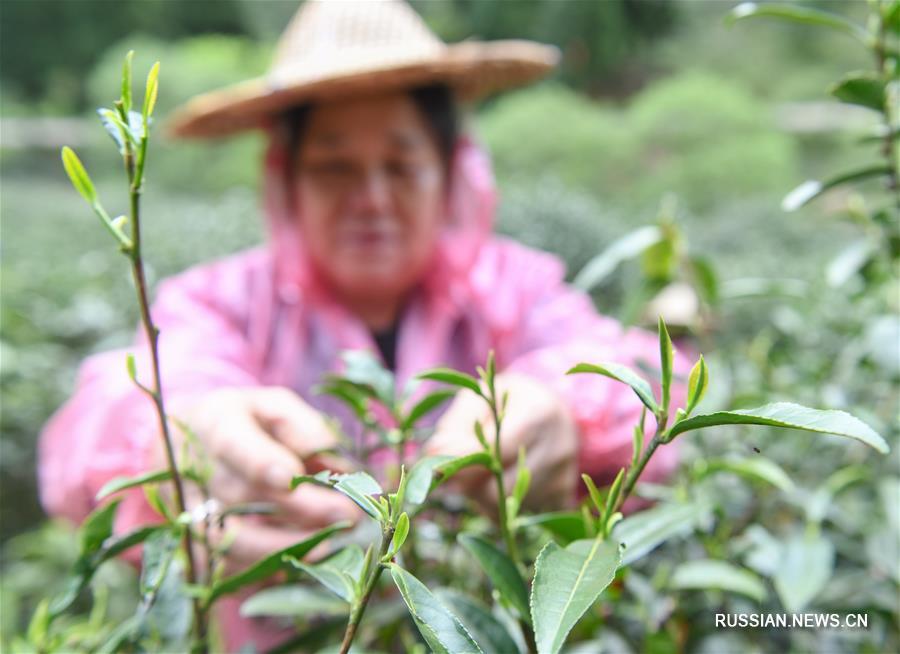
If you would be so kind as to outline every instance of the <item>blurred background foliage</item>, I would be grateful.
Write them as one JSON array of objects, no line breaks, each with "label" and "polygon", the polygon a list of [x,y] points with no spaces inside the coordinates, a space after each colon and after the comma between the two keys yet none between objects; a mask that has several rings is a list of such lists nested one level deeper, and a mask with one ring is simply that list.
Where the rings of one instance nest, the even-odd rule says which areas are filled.
[{"label": "blurred background foliage", "polygon": [[[511,0],[500,2],[413,0],[414,6],[443,38],[531,38],[559,45],[565,58],[556,75],[538,86],[500,96],[472,110],[468,123],[491,150],[501,193],[498,230],[565,258],[571,277],[612,242],[642,225],[667,224],[667,240],[644,259],[632,253],[590,290],[601,311],[638,323],[663,306],[691,307],[680,331],[710,355],[714,389],[709,405],[743,406],[781,399],[853,411],[896,444],[900,333],[897,284],[872,284],[885,271],[838,257],[865,228],[851,210],[862,197],[842,189],[793,214],[780,211],[781,198],[804,180],[851,167],[871,153],[858,140],[876,121],[867,112],[827,101],[825,89],[845,71],[869,66],[865,53],[840,33],[763,21],[727,29],[722,20],[734,2],[671,0]],[[116,86],[124,52],[135,49],[135,71],[161,60],[160,115],[198,92],[264,73],[275,41],[297,4],[279,0],[208,2],[5,0],[0,7],[0,141],[2,240],[0,475],[4,632],[18,625],[67,564],[64,532],[40,513],[35,484],[35,447],[40,427],[71,391],[78,363],[85,355],[130,341],[137,318],[127,269],[63,176],[58,154],[61,144],[74,145],[106,198],[124,200],[112,150],[92,113]],[[726,475],[701,492],[727,498],[737,515],[752,508],[775,517],[761,531],[741,532],[731,521],[738,554],[771,569],[772,538],[786,538],[797,529],[801,498],[842,466],[861,465],[865,473],[828,510],[843,586],[825,589],[822,607],[848,603],[844,587],[867,584],[871,593],[851,606],[886,613],[888,627],[897,628],[898,545],[882,533],[897,505],[897,458],[871,459],[855,448],[814,439],[781,441],[775,431],[754,445],[794,475],[800,488],[791,500],[767,487],[755,495]],[[261,241],[257,188],[263,142],[253,135],[210,144],[153,142],[145,193],[146,254],[153,280]],[[665,623],[660,636],[637,639],[644,651],[667,651],[695,612],[720,606],[721,595],[683,597],[679,620],[664,622],[675,609],[653,579],[709,542],[699,538],[671,547],[657,568],[634,572],[625,588],[646,630]],[[702,460],[748,451],[748,445],[708,435],[688,443],[679,484],[696,477]],[[866,2],[805,2],[861,20]],[[705,651],[753,650],[742,634],[729,633]],[[621,646],[613,629],[601,647]],[[821,646],[812,634],[793,646]],[[860,652],[858,640],[838,647]]]}]

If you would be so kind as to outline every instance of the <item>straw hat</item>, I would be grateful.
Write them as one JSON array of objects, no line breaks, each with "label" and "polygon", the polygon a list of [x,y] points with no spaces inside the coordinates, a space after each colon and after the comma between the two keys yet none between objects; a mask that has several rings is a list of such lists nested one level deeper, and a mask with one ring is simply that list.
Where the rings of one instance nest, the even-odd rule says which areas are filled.
[{"label": "straw hat", "polygon": [[526,84],[546,74],[559,60],[556,47],[520,40],[483,42],[469,41],[448,45],[435,36],[411,7],[402,0],[307,0],[292,19],[278,44],[273,64],[267,75],[195,97],[174,112],[168,125],[171,134],[181,137],[210,138],[259,127],[267,117],[298,103],[442,81],[452,87],[461,101],[470,101],[500,90]]}]

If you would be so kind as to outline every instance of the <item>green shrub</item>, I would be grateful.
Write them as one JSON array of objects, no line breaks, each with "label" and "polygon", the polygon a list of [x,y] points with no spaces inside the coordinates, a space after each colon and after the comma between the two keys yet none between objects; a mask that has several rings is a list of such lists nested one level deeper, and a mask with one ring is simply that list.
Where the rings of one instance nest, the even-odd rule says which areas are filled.
[{"label": "green shrub", "polygon": [[569,185],[580,187],[605,200],[612,197],[622,207],[653,207],[664,193],[676,188],[688,207],[703,212],[730,198],[781,191],[784,179],[796,178],[797,160],[793,138],[777,131],[767,106],[736,83],[708,74],[688,71],[650,86],[622,110],[595,103],[561,87],[548,85],[510,95],[483,113],[479,125],[495,158],[499,178],[550,172]]}]

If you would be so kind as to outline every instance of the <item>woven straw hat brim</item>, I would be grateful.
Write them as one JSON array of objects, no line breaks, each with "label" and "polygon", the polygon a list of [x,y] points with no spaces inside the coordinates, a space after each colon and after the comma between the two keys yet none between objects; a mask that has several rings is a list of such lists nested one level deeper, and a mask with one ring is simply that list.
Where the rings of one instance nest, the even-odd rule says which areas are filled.
[{"label": "woven straw hat brim", "polygon": [[319,78],[274,82],[270,77],[257,78],[195,97],[172,114],[166,126],[170,135],[183,138],[214,138],[261,127],[268,118],[291,107],[308,102],[334,99],[437,82],[446,83],[454,90],[459,101],[471,102],[496,92],[524,85],[543,77],[558,63],[560,54],[557,48],[529,41],[506,40],[486,42],[472,41],[449,45],[437,56],[403,64],[395,62],[382,67],[361,65],[358,70]]}]

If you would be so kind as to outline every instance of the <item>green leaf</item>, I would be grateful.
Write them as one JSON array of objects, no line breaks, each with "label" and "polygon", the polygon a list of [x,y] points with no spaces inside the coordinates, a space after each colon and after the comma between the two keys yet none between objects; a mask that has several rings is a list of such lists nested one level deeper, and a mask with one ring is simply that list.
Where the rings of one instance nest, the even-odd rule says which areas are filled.
[{"label": "green leaf", "polygon": [[83,165],[78,157],[72,149],[67,146],[63,146],[61,153],[64,168],[73,186],[78,192],[89,204],[93,205],[98,202],[98,197],[94,186]]},{"label": "green leaf", "polygon": [[342,401],[351,409],[358,420],[364,424],[369,422],[368,394],[358,387],[358,385],[335,378],[330,378],[323,383],[318,385],[313,388],[313,392],[317,394],[326,394],[337,398]]},{"label": "green leaf", "polygon": [[883,23],[886,29],[896,34],[900,35],[900,1],[896,0],[893,0],[893,2],[887,3],[883,10]]},{"label": "green leaf", "polygon": [[128,137],[126,129],[118,115],[110,109],[106,108],[98,108],[97,113],[104,128],[116,144],[120,153],[124,155],[125,149],[125,139]]},{"label": "green leaf", "polygon": [[589,496],[598,514],[602,517],[604,504],[601,493],[590,476],[584,473],[580,476],[588,490]]},{"label": "green leaf", "polygon": [[611,583],[620,564],[620,552],[618,544],[612,541],[603,542],[594,539],[575,541],[564,549],[551,540],[540,552],[535,563],[535,574],[531,596],[531,609],[537,649],[542,654],[555,654],[560,650],[573,626],[594,603],[605,588]]},{"label": "green leaf", "polygon": [[349,545],[322,561],[312,564],[308,564],[294,557],[286,557],[287,562],[293,566],[307,573],[345,601],[352,602],[357,599],[356,586],[356,580],[360,578],[362,574],[364,554],[358,545]]},{"label": "green leaf", "polygon": [[603,251],[591,259],[576,276],[573,282],[574,286],[584,291],[588,292],[606,280],[615,270],[622,263],[641,254],[644,250],[660,241],[663,236],[659,227],[653,226],[644,226],[627,234],[613,242]]},{"label": "green leaf", "polygon": [[[606,500],[605,506],[602,514],[606,523],[611,519],[621,491],[621,487],[625,472],[625,468],[621,468],[610,487]],[[608,527],[606,533],[608,536]]]},{"label": "green leaf", "polygon": [[139,587],[142,595],[156,592],[166,576],[168,569],[178,550],[180,539],[179,534],[170,529],[155,532],[145,541],[143,550],[140,583]]},{"label": "green leaf", "polygon": [[503,552],[487,540],[473,534],[464,534],[457,536],[457,541],[476,558],[493,585],[504,599],[515,608],[521,618],[527,621],[529,617],[528,595],[526,585],[514,562]]},{"label": "green leaf", "polygon": [[106,540],[112,536],[115,514],[121,500],[117,499],[91,512],[85,520],[80,529],[81,556],[89,556],[98,551]]},{"label": "green leaf", "polygon": [[37,646],[42,645],[48,633],[52,617],[49,608],[49,601],[43,598],[38,605],[30,621],[26,634],[27,641],[31,644]]},{"label": "green leaf", "polygon": [[773,578],[775,589],[785,609],[791,613],[802,612],[827,584],[832,577],[834,565],[834,548],[830,541],[823,537],[804,534],[796,534],[783,544],[781,557]]},{"label": "green leaf", "polygon": [[717,305],[719,298],[719,285],[718,278],[712,263],[708,258],[696,255],[689,258],[690,264],[695,286],[700,292],[702,298],[711,305]]},{"label": "green leaf", "polygon": [[722,471],[734,473],[750,479],[760,480],[768,483],[784,492],[790,492],[794,490],[795,486],[788,474],[779,465],[768,459],[757,457],[753,458],[733,458],[713,459],[706,462],[704,473],[709,473]]},{"label": "green leaf", "polygon": [[661,316],[658,319],[658,327],[660,354],[661,370],[661,378],[662,394],[661,405],[664,410],[668,410],[670,402],[670,392],[673,366],[674,350],[667,328]]},{"label": "green leaf", "polygon": [[583,363],[579,363],[565,374],[586,373],[600,374],[626,384],[631,387],[646,407],[655,414],[660,410],[656,404],[650,384],[631,369],[623,365],[614,363],[603,363],[598,365]]},{"label": "green leaf", "polygon": [[391,545],[391,556],[396,555],[396,554],[404,544],[409,532],[409,518],[408,514],[404,512],[400,516],[396,525]]},{"label": "green leaf", "polygon": [[431,650],[437,654],[482,653],[481,649],[458,619],[413,575],[396,564],[389,564],[392,577],[401,594],[416,625]]},{"label": "green leaf", "polygon": [[401,430],[407,430],[414,428],[419,420],[448,400],[455,396],[456,391],[450,390],[440,390],[429,394],[422,398],[410,411],[406,416],[401,424]]},{"label": "green leaf", "polygon": [[95,499],[98,501],[112,494],[131,488],[151,483],[156,483],[171,479],[171,472],[168,470],[158,470],[131,477],[117,477],[106,483],[97,494]]},{"label": "green leaf", "polygon": [[346,495],[368,514],[377,520],[381,520],[382,514],[378,504],[371,499],[371,495],[382,495],[383,491],[377,481],[365,472],[358,472],[344,475],[339,475],[335,477],[334,489]]},{"label": "green leaf", "polygon": [[708,508],[700,504],[660,504],[653,508],[632,515],[619,522],[612,531],[612,539],[625,545],[621,564],[628,565],[638,560],[664,542],[673,537],[690,533],[708,515]]},{"label": "green leaf", "polygon": [[870,469],[863,465],[851,465],[840,469],[831,474],[813,493],[806,498],[803,504],[808,522],[814,524],[821,523],[825,518],[835,496],[851,485],[866,480],[870,477]]},{"label": "green leaf", "polygon": [[699,359],[692,369],[689,376],[688,391],[688,402],[685,413],[690,414],[705,395],[709,381],[708,372],[703,355],[701,354]]},{"label": "green leaf", "polygon": [[410,504],[415,505],[422,504],[427,498],[430,491],[433,477],[434,468],[444,463],[451,461],[455,458],[450,455],[432,455],[421,458],[412,468],[409,474],[406,491],[406,499]]},{"label": "green leaf", "polygon": [[436,368],[417,375],[419,379],[435,381],[461,388],[465,388],[470,390],[481,396],[483,396],[479,382],[473,376],[447,368]]},{"label": "green leaf", "polygon": [[511,654],[516,653],[520,650],[507,630],[492,614],[489,608],[476,600],[450,588],[440,588],[434,592],[439,600],[453,612],[486,654]]},{"label": "green leaf", "polygon": [[669,439],[687,431],[721,425],[744,424],[761,425],[797,429],[812,432],[838,435],[857,440],[884,454],[890,449],[884,439],[867,425],[848,413],[836,410],[818,410],[791,403],[779,402],[752,409],[725,411],[695,416],[677,423],[669,430]]},{"label": "green leaf", "polygon": [[551,512],[521,517],[516,520],[517,527],[529,527],[533,526],[540,527],[548,531],[565,544],[576,540],[583,539],[588,536],[580,513],[558,511],[560,512]]},{"label": "green leaf", "polygon": [[212,605],[220,597],[233,593],[250,584],[266,579],[281,569],[285,564],[283,560],[285,556],[300,558],[304,556],[317,545],[337,532],[350,526],[348,522],[336,523],[317,532],[305,540],[273,553],[242,571],[219,581],[212,586],[206,601],[207,606]]},{"label": "green leaf", "polygon": [[745,2],[735,7],[726,17],[726,24],[732,24],[738,20],[756,17],[771,17],[806,24],[828,27],[852,36],[865,44],[868,40],[868,35],[862,27],[836,14],[815,9],[794,5],[772,4],[759,4],[752,2]]},{"label": "green leaf", "polygon": [[134,51],[130,50],[127,54],[123,65],[122,76],[121,98],[123,107],[126,112],[130,111],[132,104],[132,64]]},{"label": "green leaf", "polygon": [[281,585],[260,590],[240,605],[240,615],[245,618],[270,617],[312,618],[316,616],[337,616],[348,615],[350,610],[349,604],[318,588],[300,585]]},{"label": "green leaf", "polygon": [[792,212],[804,206],[827,191],[839,185],[860,181],[874,177],[890,175],[892,168],[887,164],[877,164],[840,174],[823,182],[812,180],[803,183],[790,192],[782,201],[782,209],[787,212]]},{"label": "green leaf", "polygon": [[875,73],[853,73],[845,77],[829,89],[831,94],[842,102],[862,106],[878,112],[886,111],[886,94],[884,82]]},{"label": "green leaf", "polygon": [[422,504],[436,487],[450,479],[464,468],[479,465],[490,468],[493,459],[487,452],[478,452],[472,454],[456,457],[448,455],[434,455],[423,457],[411,469],[406,491],[406,500],[413,505]]},{"label": "green leaf", "polygon": [[521,505],[527,495],[531,481],[531,473],[526,464],[525,447],[520,448],[517,464],[517,473],[514,485],[512,497],[515,501],[517,506]]},{"label": "green leaf", "polygon": [[392,408],[395,400],[395,384],[394,375],[382,365],[378,359],[370,352],[361,350],[342,351],[341,358],[344,365],[344,370],[340,378],[371,389],[375,397],[388,408]]},{"label": "green leaf", "polygon": [[158,92],[158,76],[160,63],[157,60],[154,64],[148,74],[146,83],[142,115],[145,122],[149,119],[153,112],[157,98]]},{"label": "green leaf", "polygon": [[756,575],[748,570],[717,560],[696,560],[686,562],[677,566],[670,580],[669,587],[678,590],[706,590],[713,589],[740,594],[750,598],[759,603],[764,601],[766,594],[766,589],[761,579]]},{"label": "green leaf", "polygon": [[97,559],[98,564],[115,557],[130,548],[145,541],[156,533],[171,529],[168,525],[149,525],[147,526],[139,527],[119,537],[113,537],[107,540]]}]

